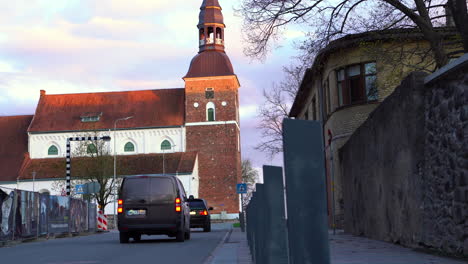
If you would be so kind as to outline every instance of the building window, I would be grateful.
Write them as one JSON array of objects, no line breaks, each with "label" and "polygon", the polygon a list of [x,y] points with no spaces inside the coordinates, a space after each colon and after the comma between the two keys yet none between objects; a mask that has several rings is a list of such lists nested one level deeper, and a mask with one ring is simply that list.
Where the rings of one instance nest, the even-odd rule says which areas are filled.
[{"label": "building window", "polygon": [[80,116],[81,120],[81,122],[95,122],[99,121],[101,116],[102,116],[102,112],[92,113],[94,112],[89,112]]},{"label": "building window", "polygon": [[212,88],[206,88],[205,93],[205,98],[208,99],[213,99],[214,97],[214,89]]},{"label": "building window", "polygon": [[90,154],[95,154],[97,153],[97,149],[95,145],[93,144],[89,144],[87,147],[87,153]]},{"label": "building window", "polygon": [[376,65],[375,62],[365,63],[352,65],[336,70],[337,78],[337,83],[339,106],[342,106],[360,102],[372,101],[378,99],[378,93],[376,83]]},{"label": "building window", "polygon": [[48,155],[52,156],[54,155],[58,155],[58,148],[54,145],[53,145],[49,147],[48,151]]},{"label": "building window", "polygon": [[207,114],[206,112],[207,116],[207,121],[215,121],[215,107],[214,103],[210,102],[208,103],[207,104],[206,108]]},{"label": "building window", "polygon": [[329,82],[328,77],[327,78],[323,85],[324,89],[324,98],[323,96],[324,112],[325,110],[324,117],[326,118],[329,112],[330,114],[331,110],[331,95]]},{"label": "building window", "polygon": [[131,142],[127,142],[124,147],[124,152],[134,152],[135,150],[134,144]]},{"label": "building window", "polygon": [[161,150],[168,150],[172,149],[171,143],[168,140],[164,140],[161,144]]}]

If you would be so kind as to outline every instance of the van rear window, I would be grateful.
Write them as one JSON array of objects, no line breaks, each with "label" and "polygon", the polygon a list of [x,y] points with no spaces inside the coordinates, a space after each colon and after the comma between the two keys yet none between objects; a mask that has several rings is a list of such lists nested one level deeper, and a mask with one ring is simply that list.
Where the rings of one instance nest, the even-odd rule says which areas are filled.
[{"label": "van rear window", "polygon": [[174,194],[174,190],[173,181],[167,178],[149,177],[145,178],[130,178],[125,180],[125,194],[127,198],[133,198],[146,197],[149,195],[153,196],[156,195],[161,196],[165,196],[169,195],[172,197]]},{"label": "van rear window", "polygon": [[137,196],[138,197],[148,195],[150,190],[149,191],[149,186],[148,182],[149,178],[131,178],[125,180],[125,195],[128,197],[133,197]]},{"label": "van rear window", "polygon": [[164,195],[173,194],[174,192],[174,188],[173,181],[169,180],[171,179],[163,178],[152,178],[151,181],[151,191],[153,194]]}]

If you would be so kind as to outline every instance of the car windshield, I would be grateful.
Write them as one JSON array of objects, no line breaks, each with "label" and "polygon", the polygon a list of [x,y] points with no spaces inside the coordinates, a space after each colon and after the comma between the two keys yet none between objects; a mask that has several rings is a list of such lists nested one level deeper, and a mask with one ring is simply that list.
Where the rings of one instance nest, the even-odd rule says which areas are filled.
[{"label": "car windshield", "polygon": [[193,201],[189,201],[189,205],[191,209],[206,209],[203,201],[197,200]]}]

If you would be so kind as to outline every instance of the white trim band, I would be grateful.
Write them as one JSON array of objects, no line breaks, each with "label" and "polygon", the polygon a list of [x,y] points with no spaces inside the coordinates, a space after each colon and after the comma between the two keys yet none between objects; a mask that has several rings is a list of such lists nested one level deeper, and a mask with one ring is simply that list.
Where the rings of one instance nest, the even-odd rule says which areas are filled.
[{"label": "white trim band", "polygon": [[236,120],[232,120],[230,121],[214,121],[200,122],[186,123],[186,126],[195,126],[212,125],[220,125],[235,124],[240,131],[240,129],[239,125]]}]

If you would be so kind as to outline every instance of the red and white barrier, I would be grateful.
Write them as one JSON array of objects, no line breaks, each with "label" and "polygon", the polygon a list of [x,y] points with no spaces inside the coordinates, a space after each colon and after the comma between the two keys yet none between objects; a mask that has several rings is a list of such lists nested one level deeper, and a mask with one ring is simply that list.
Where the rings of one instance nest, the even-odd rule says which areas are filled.
[{"label": "red and white barrier", "polygon": [[97,229],[102,231],[106,231],[108,230],[107,223],[107,216],[102,213],[104,212],[100,210],[98,211],[97,222]]}]

